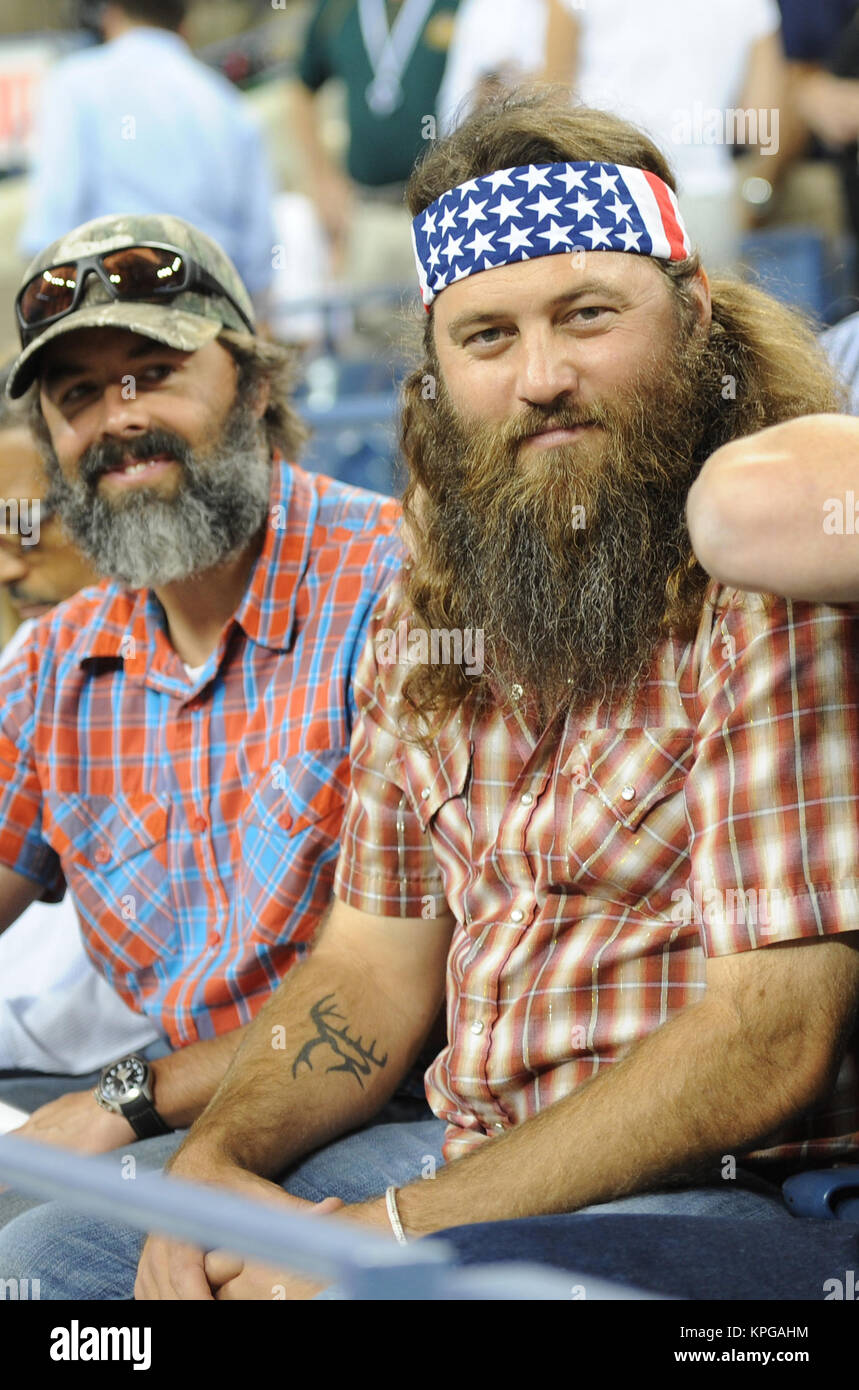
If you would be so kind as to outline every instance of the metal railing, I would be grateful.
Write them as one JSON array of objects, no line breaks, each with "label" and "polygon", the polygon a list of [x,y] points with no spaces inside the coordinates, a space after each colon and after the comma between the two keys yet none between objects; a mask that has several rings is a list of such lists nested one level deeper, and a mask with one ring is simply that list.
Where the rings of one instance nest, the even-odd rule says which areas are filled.
[{"label": "metal railing", "polygon": [[[103,1157],[86,1157],[14,1136],[0,1138],[0,1179],[21,1191],[48,1200],[56,1199],[99,1218],[146,1232],[153,1231],[208,1249],[218,1248],[333,1283],[344,1298],[383,1300],[570,1300],[575,1280],[580,1286],[586,1277],[527,1263],[461,1266],[453,1263],[453,1248],[436,1238],[400,1245],[334,1216],[322,1218],[275,1208],[220,1190],[150,1171],[125,1179],[115,1162]],[[587,1275],[587,1298],[629,1300],[657,1298]]]}]

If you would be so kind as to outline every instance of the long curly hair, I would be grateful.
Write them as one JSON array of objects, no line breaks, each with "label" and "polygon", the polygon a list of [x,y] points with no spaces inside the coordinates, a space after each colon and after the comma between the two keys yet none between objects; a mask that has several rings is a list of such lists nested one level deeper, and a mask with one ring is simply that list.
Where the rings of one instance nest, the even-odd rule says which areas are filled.
[{"label": "long curly hair", "polygon": [[[695,462],[701,465],[721,444],[803,414],[836,411],[843,406],[836,380],[809,322],[756,287],[728,277],[713,279],[710,343],[721,361],[721,380],[731,385],[716,394]],[[660,150],[636,127],[606,112],[571,105],[568,91],[544,86],[519,88],[490,100],[445,139],[428,149],[410,177],[405,196],[413,218],[448,189],[499,169],[534,163],[589,160],[628,165],[650,171],[675,190],[673,174]],[[435,566],[432,548],[426,543],[432,522],[433,427],[437,402],[426,382],[442,382],[434,346],[432,307],[423,325],[423,356],[404,381],[400,431],[402,455],[409,469],[402,509],[412,558],[405,567],[403,612],[414,627],[454,629],[462,625],[451,604],[448,577]],[[484,679],[455,664],[422,664],[410,673],[403,689],[406,705],[428,726],[436,730],[469,696],[486,695]],[[695,634],[708,579],[690,545],[667,581],[664,629],[688,640]],[[653,261],[671,284],[680,316],[695,312],[690,285],[701,264],[697,252],[680,262]]]}]

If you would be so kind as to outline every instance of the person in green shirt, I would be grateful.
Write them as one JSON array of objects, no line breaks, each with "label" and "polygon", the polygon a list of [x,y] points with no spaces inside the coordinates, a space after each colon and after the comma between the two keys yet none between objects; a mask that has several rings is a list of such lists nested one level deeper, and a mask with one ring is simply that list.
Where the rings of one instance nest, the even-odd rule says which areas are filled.
[{"label": "person in green shirt", "polygon": [[[291,125],[303,158],[307,188],[330,242],[333,274],[343,274],[356,221],[356,204],[371,200],[401,207],[405,182],[426,141],[435,137],[435,108],[454,28],[459,0],[316,0],[291,93]],[[316,93],[333,77],[344,82],[349,135],[345,172],[331,160],[321,140]],[[388,263],[387,279],[396,279],[395,268]],[[381,253],[377,259],[384,265],[388,258]]]}]

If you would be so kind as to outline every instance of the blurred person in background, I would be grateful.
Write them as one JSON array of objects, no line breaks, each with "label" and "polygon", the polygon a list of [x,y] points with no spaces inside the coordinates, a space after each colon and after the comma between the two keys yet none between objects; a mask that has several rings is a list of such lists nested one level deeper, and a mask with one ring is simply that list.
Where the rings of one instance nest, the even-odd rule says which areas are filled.
[{"label": "blurred person in background", "polygon": [[[549,0],[544,79],[569,85],[578,101],[612,111],[642,127],[670,159],[676,171],[680,203],[687,228],[711,270],[730,268],[736,264],[740,235],[748,219],[737,184],[746,188],[751,177],[768,176],[779,145],[779,118],[783,99],[785,68],[780,35],[780,15],[775,0],[724,0],[717,6],[690,6],[682,0],[653,0],[645,7],[631,0]],[[740,181],[729,150],[738,125],[748,158]],[[729,121],[728,112],[755,112],[755,120]]]},{"label": "blurred person in background", "polygon": [[[332,276],[352,286],[411,283],[413,268],[403,194],[412,166],[436,132],[436,106],[453,32],[459,0],[316,0],[290,96],[290,128],[303,156],[306,185],[330,247]],[[323,142],[316,94],[333,77],[345,85],[349,136],[345,170],[332,161]]]},{"label": "blurred person in background", "polygon": [[273,187],[261,133],[243,98],[227,80],[194,57],[181,33],[189,6],[184,0],[117,0],[90,6],[106,43],[60,61],[45,80],[36,130],[27,213],[20,237],[20,251],[28,259],[76,225],[112,213],[171,213],[199,227],[225,248],[250,292],[259,317],[265,318],[273,274],[272,255],[276,240],[272,209]]},{"label": "blurred person in background", "polygon": [[[790,138],[793,153],[801,153],[807,147],[810,135],[816,138],[824,154],[834,156],[839,171],[854,242],[859,242],[859,59],[859,6],[855,0],[817,0],[812,6],[805,0],[779,0],[788,73],[791,120]],[[859,258],[854,265],[854,287],[859,293]]]},{"label": "blurred person in background", "polygon": [[847,408],[852,415],[859,416],[859,312],[848,316],[821,334],[821,342],[847,391]]},{"label": "blurred person in background", "polygon": [[513,87],[527,78],[539,76],[546,63],[545,49],[547,16],[547,0],[461,0],[444,77],[438,100],[439,133],[446,134],[500,87]]},{"label": "blurred person in background", "polygon": [[[89,961],[82,944],[78,919],[69,893],[59,903],[35,902],[0,939],[0,1074],[27,1072],[28,1104],[55,1094],[56,1075],[78,1076],[100,1068],[119,1053],[147,1047],[159,1037],[149,1020],[130,1010]],[[34,621],[85,586],[99,582],[94,570],[70,541],[59,520],[46,503],[47,484],[42,459],[22,412],[14,412],[5,396],[6,371],[1,373],[0,387],[0,507],[14,498],[28,523],[15,534],[0,529],[0,585],[20,626],[0,653],[0,670],[14,658],[32,632]],[[14,1085],[5,1094],[7,1102],[15,1103]]]}]

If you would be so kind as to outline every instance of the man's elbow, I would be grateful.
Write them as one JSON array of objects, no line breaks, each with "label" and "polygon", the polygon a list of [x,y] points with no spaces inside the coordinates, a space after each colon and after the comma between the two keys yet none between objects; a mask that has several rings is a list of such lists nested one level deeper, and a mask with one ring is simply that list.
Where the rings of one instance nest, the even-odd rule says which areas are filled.
[{"label": "man's elbow", "polygon": [[745,473],[740,488],[733,456],[721,450],[708,461],[688,495],[686,517],[692,548],[703,569],[721,583],[739,588],[756,587],[752,579],[755,557],[759,563],[762,541],[762,516],[755,477]]},{"label": "man's elbow", "polygon": [[819,1026],[794,1030],[790,1038],[772,1039],[763,1050],[758,1039],[758,1056],[767,1053],[767,1063],[763,1069],[767,1081],[760,1094],[766,1091],[775,1101],[777,1113],[774,1117],[777,1127],[794,1119],[826,1099],[835,1086],[847,1042],[843,1031]]}]

